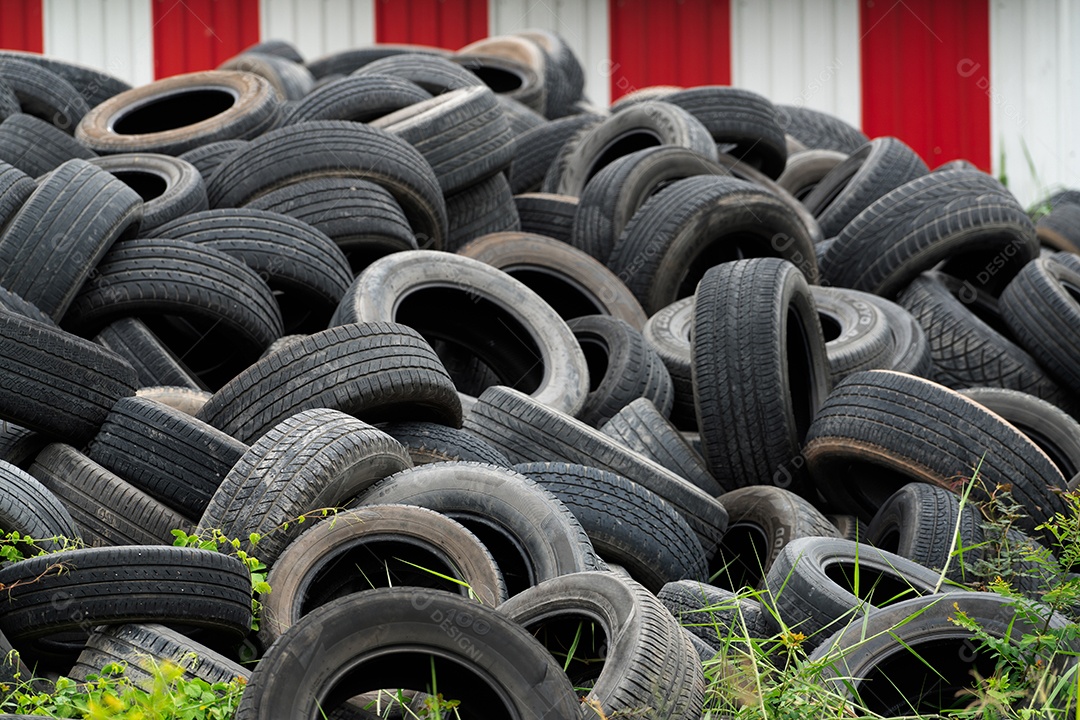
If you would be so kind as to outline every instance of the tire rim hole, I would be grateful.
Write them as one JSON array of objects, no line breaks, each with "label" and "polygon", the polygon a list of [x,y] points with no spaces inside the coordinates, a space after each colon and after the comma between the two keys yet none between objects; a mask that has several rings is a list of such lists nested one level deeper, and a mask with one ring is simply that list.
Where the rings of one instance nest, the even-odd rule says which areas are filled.
[{"label": "tire rim hole", "polygon": [[135,170],[130,171],[110,171],[114,176],[140,195],[144,202],[149,202],[163,196],[169,187],[166,180],[157,174]]},{"label": "tire rim hole", "polygon": [[861,562],[856,566],[855,562],[840,561],[828,563],[824,569],[825,575],[835,583],[861,600],[876,607],[882,607],[918,596],[920,593],[902,579],[890,573],[879,570]]},{"label": "tire rim hole", "polygon": [[537,583],[534,571],[524,548],[509,532],[490,521],[473,515],[443,512],[448,516],[460,523],[475,535],[491,554],[503,575],[507,590],[507,594],[511,597]]},{"label": "tire rim hole", "polygon": [[636,128],[619,135],[607,143],[590,166],[585,178],[585,183],[592,179],[599,171],[617,159],[648,148],[661,146],[665,143],[658,134],[650,130],[642,128]]},{"label": "tire rim hole", "polygon": [[892,527],[881,535],[881,537],[872,544],[876,547],[887,552],[898,553],[900,544],[900,534],[898,528]]},{"label": "tire rim hole", "polygon": [[760,524],[749,522],[738,522],[730,525],[711,564],[710,575],[715,577],[714,583],[719,587],[734,591],[744,587],[756,588],[763,579],[768,568],[766,564],[770,555],[770,542],[767,534]]},{"label": "tire rim hole", "polygon": [[545,646],[560,666],[564,667],[576,691],[584,696],[593,688],[603,669],[608,650],[606,633],[600,623],[585,615],[566,612],[534,622],[525,624],[525,628]]},{"label": "tire rim hole", "polygon": [[566,320],[593,314],[605,314],[605,307],[585,288],[559,273],[533,267],[507,267],[502,270],[524,284],[546,301],[559,316]]},{"label": "tire rim hole", "polygon": [[769,244],[772,236],[764,235],[746,228],[723,233],[710,242],[703,245],[700,252],[685,265],[685,274],[677,292],[676,300],[693,296],[700,281],[706,272],[711,268],[724,263],[755,257],[776,257],[780,255],[771,249]]},{"label": "tire rim hole", "polygon": [[806,436],[815,413],[815,409],[824,398],[817,398],[816,385],[814,381],[814,367],[808,335],[799,313],[793,306],[789,306],[785,340],[787,373],[789,382],[790,402],[795,423],[796,435],[800,444]]},{"label": "tire rim hole", "polygon": [[823,332],[825,342],[828,343],[839,339],[842,333],[842,326],[838,319],[831,315],[820,311],[818,315]]},{"label": "tire rim hole", "polygon": [[511,93],[520,89],[525,85],[524,79],[516,73],[500,68],[487,65],[470,65],[465,66],[484,83],[493,92],[497,94],[504,94]]},{"label": "tire rim hole", "polygon": [[608,371],[609,365],[609,350],[607,345],[600,336],[592,333],[575,333],[586,360],[589,376],[590,392],[597,391]]},{"label": "tire rim hole", "polygon": [[138,135],[164,132],[188,126],[208,120],[227,111],[235,105],[238,99],[235,93],[224,88],[204,88],[186,90],[172,93],[156,98],[133,108],[116,119],[111,128],[114,133],[122,135]]}]

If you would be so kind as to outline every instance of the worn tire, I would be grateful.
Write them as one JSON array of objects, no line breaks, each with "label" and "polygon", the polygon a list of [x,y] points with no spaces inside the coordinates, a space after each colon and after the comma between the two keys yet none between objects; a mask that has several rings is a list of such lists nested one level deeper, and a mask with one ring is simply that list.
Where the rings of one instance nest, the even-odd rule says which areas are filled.
[{"label": "worn tire", "polygon": [[414,466],[436,462],[462,461],[484,463],[508,468],[511,464],[507,458],[488,443],[464,430],[428,422],[398,422],[381,425],[379,429],[386,433],[402,444],[409,453]]},{"label": "worn tire", "polygon": [[671,303],[650,316],[642,332],[648,344],[654,349],[664,362],[672,379],[674,394],[674,400],[670,418],[679,430],[698,430],[692,374],[692,349],[691,334],[694,317],[694,298],[691,296]]},{"label": "worn tire", "polygon": [[143,201],[143,214],[139,235],[148,236],[155,234],[157,228],[173,220],[189,214],[207,210],[208,204],[204,179],[196,167],[188,162],[172,156],[149,153],[129,153],[96,158],[91,163],[115,176],[137,192]]},{"label": "worn tire", "polygon": [[186,365],[138,318],[121,318],[104,327],[95,337],[94,341],[123,358],[136,370],[138,388],[161,386],[184,387],[199,391],[205,387]]},{"label": "worn tire", "polygon": [[0,159],[18,168],[32,177],[40,177],[50,172],[68,160],[75,158],[87,160],[97,157],[97,154],[57,127],[34,116],[20,113],[10,116],[0,124]]}]

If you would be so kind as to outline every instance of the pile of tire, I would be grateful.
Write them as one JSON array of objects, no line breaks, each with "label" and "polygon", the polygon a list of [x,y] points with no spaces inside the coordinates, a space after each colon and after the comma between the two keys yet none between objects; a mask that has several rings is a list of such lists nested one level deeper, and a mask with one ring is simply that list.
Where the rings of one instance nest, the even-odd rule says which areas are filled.
[{"label": "pile of tire", "polygon": [[[248,680],[237,718],[386,717],[386,703],[424,708],[434,694],[461,700],[460,718],[701,717],[706,700],[704,669],[732,638],[796,637],[813,658],[837,657],[838,690],[881,715],[945,711],[988,658],[949,617],[961,608],[995,638],[1020,637],[1014,608],[995,594],[971,590],[986,542],[977,506],[1009,487],[1018,511],[1012,543],[1050,541],[1041,524],[1067,509],[1061,492],[1080,483],[1080,276],[1079,195],[1056,195],[1036,223],[999,181],[963,162],[931,170],[898,138],[869,138],[837,118],[728,87],[640,88],[605,110],[584,99],[582,66],[558,35],[533,31],[476,42],[456,52],[416,46],[370,46],[307,62],[286,42],[261,43],[212,71],[172,77],[136,89],[90,69],[27,54],[0,51],[0,530],[28,557],[0,565],[0,648],[9,649],[0,680],[67,675],[83,682],[111,661],[144,681],[146,657],[179,663],[192,678]],[[269,583],[253,628],[251,576],[239,550],[266,563]],[[171,545],[187,534],[230,539],[220,551]],[[1021,566],[1012,579],[1037,602],[1039,580]]]}]

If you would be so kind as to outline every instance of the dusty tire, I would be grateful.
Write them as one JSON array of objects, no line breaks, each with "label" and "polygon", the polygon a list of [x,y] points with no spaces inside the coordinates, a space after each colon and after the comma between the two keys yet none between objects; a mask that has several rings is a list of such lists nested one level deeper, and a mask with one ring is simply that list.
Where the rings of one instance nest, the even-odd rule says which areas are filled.
[{"label": "dusty tire", "polygon": [[692,377],[692,349],[691,334],[694,316],[694,297],[687,297],[666,306],[650,316],[643,330],[643,335],[648,343],[660,356],[667,367],[673,383],[674,397],[671,420],[681,430],[698,430],[695,406],[695,396]]},{"label": "dusty tire", "polygon": [[136,370],[139,388],[161,386],[184,387],[195,390],[202,390],[205,386],[184,363],[142,321],[135,318],[121,318],[104,327],[93,340],[123,358]]},{"label": "dusty tire", "polygon": [[43,176],[70,159],[77,158],[87,160],[97,157],[96,153],[87,148],[62,130],[39,118],[21,113],[9,117],[0,124],[0,161],[8,162],[34,178]]},{"label": "dusty tire", "polygon": [[208,209],[204,178],[193,165],[181,159],[166,155],[147,153],[132,153],[115,155],[94,159],[91,163],[115,176],[139,194],[143,201],[143,215],[139,230],[141,236],[151,235],[162,225],[185,215]]}]

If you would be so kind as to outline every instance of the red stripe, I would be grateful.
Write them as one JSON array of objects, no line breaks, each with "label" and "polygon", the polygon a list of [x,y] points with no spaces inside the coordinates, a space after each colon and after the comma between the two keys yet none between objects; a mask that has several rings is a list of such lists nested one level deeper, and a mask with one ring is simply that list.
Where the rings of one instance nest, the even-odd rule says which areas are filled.
[{"label": "red stripe", "polygon": [[731,23],[730,0],[682,0],[678,4],[648,0],[609,0],[611,100],[616,99],[634,90],[652,85],[672,85],[689,86],[719,84],[728,86],[731,81]]},{"label": "red stripe", "polygon": [[154,70],[157,78],[215,68],[247,47],[259,41],[259,0],[153,0],[154,46]]},{"label": "red stripe", "polygon": [[991,165],[990,110],[989,81],[990,73],[989,0],[953,0],[944,3],[931,0],[863,0],[860,4],[863,129],[869,137],[892,135],[904,140],[932,166],[963,157],[988,172]]},{"label": "red stripe", "polygon": [[375,17],[376,43],[406,43],[441,47],[455,50],[467,44],[488,36],[488,0],[379,0],[376,4]]},{"label": "red stripe", "polygon": [[34,52],[43,53],[43,27],[42,0],[0,0],[0,48]]}]

